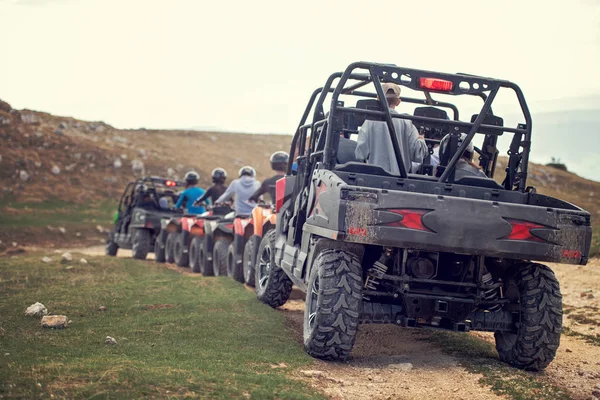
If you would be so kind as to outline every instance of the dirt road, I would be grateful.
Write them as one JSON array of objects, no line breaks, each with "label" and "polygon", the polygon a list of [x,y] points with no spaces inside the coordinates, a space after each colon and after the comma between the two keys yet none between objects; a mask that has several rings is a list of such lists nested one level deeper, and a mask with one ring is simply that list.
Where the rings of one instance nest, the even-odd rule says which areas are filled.
[{"label": "dirt road", "polygon": [[[512,398],[507,395],[497,395],[484,375],[474,372],[469,367],[469,361],[448,355],[443,346],[429,340],[427,332],[382,325],[362,325],[350,359],[343,363],[329,363],[317,361],[313,370],[297,371],[298,379],[307,380],[333,399],[357,400],[362,399],[420,399],[430,397],[445,399],[487,399]],[[590,339],[600,332],[599,302],[600,298],[600,260],[594,260],[587,266],[551,265],[560,281],[564,298],[565,317],[563,322],[568,331],[561,337],[561,345],[555,360],[543,373],[524,373],[514,370],[520,380],[555,387],[563,391],[565,398],[582,399],[594,399],[593,392],[600,393],[600,339],[593,344]],[[295,340],[302,344],[302,328],[304,301],[302,293],[294,291],[292,299],[281,308],[289,322]],[[104,254],[103,246],[81,249],[70,249],[69,251],[95,256]],[[493,342],[493,334],[474,332],[469,334],[478,340]],[[168,268],[190,275],[189,269],[168,264]],[[542,394],[535,395],[537,389],[533,389],[526,398],[550,398]],[[119,251],[119,256],[131,257],[130,251]],[[509,375],[501,379],[509,382],[515,378]]]}]

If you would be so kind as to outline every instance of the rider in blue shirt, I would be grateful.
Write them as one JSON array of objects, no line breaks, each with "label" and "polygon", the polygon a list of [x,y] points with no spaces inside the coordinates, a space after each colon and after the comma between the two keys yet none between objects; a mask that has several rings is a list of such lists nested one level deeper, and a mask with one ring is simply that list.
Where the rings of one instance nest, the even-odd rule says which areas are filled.
[{"label": "rider in blue shirt", "polygon": [[184,179],[186,183],[186,189],[181,193],[177,202],[174,208],[179,208],[183,206],[184,200],[186,205],[188,214],[201,214],[205,212],[205,208],[202,206],[194,206],[194,201],[203,195],[206,192],[201,188],[197,187],[199,180],[199,174],[194,171],[188,171],[185,176]]}]

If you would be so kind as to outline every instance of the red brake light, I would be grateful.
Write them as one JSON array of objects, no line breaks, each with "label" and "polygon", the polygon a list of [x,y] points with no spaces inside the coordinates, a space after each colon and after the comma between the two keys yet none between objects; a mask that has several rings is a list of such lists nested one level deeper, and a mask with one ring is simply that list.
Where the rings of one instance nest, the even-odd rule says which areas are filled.
[{"label": "red brake light", "polygon": [[283,205],[283,203],[285,192],[286,178],[284,177],[276,181],[276,206],[275,211],[278,212]]},{"label": "red brake light", "polygon": [[423,225],[422,219],[423,215],[427,214],[431,210],[409,209],[389,209],[388,211],[402,216],[403,218],[401,220],[389,223],[386,225],[391,226],[400,227],[422,231],[433,232]]},{"label": "red brake light", "polygon": [[419,86],[423,89],[438,91],[449,92],[453,89],[453,82],[451,81],[439,79],[431,78],[419,78]]},{"label": "red brake light", "polygon": [[532,234],[531,229],[537,229],[546,228],[545,226],[526,221],[516,220],[506,220],[511,224],[512,228],[511,233],[502,239],[513,240],[529,241],[538,242],[544,242],[544,240],[537,237]]},{"label": "red brake light", "polygon": [[176,186],[176,182],[171,180],[167,180],[165,183],[166,186],[170,187],[174,187]]}]

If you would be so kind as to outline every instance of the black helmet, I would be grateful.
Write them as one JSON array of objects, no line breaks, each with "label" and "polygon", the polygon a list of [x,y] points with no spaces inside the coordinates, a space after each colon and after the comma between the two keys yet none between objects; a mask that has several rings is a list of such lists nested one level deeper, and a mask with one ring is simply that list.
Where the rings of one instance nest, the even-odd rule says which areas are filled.
[{"label": "black helmet", "polygon": [[239,176],[247,175],[253,177],[255,177],[256,173],[255,169],[253,167],[249,166],[245,166],[239,169]]},{"label": "black helmet", "polygon": [[198,184],[200,177],[198,173],[194,171],[189,171],[185,174],[184,179],[184,181],[189,185],[194,185]]},{"label": "black helmet", "polygon": [[211,172],[212,180],[214,183],[221,182],[221,183],[225,181],[227,177],[227,173],[225,169],[221,168],[216,168]]},{"label": "black helmet", "polygon": [[280,151],[273,153],[270,158],[271,168],[274,170],[276,170],[280,171],[286,169],[287,165],[289,161],[289,154],[285,152],[281,151]]}]

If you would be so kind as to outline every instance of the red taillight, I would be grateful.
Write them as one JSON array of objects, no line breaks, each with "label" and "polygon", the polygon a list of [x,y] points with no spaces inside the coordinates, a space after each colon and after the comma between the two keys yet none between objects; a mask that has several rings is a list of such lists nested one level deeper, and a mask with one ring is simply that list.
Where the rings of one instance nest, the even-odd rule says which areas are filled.
[{"label": "red taillight", "polygon": [[233,224],[227,224],[226,223],[225,228],[229,229],[233,229]]},{"label": "red taillight", "polygon": [[516,220],[506,220],[512,225],[512,230],[510,234],[503,238],[509,240],[531,241],[538,242],[544,242],[544,240],[537,237],[532,234],[531,229],[539,229],[546,228],[545,226],[526,221]]},{"label": "red taillight", "polygon": [[453,87],[453,82],[445,80],[432,78],[419,78],[419,86],[423,89],[431,90],[436,91],[450,92]]},{"label": "red taillight", "polygon": [[389,226],[401,227],[411,229],[423,231],[432,232],[432,231],[423,225],[422,218],[423,216],[432,210],[410,209],[389,209],[385,211],[388,211],[400,215],[403,217],[401,220],[392,222],[387,224]]},{"label": "red taillight", "polygon": [[285,192],[286,178],[284,177],[276,181],[276,212],[278,212],[283,205],[284,198]]},{"label": "red taillight", "polygon": [[174,187],[176,186],[176,182],[171,180],[167,180],[165,183],[166,186],[170,187]]}]

